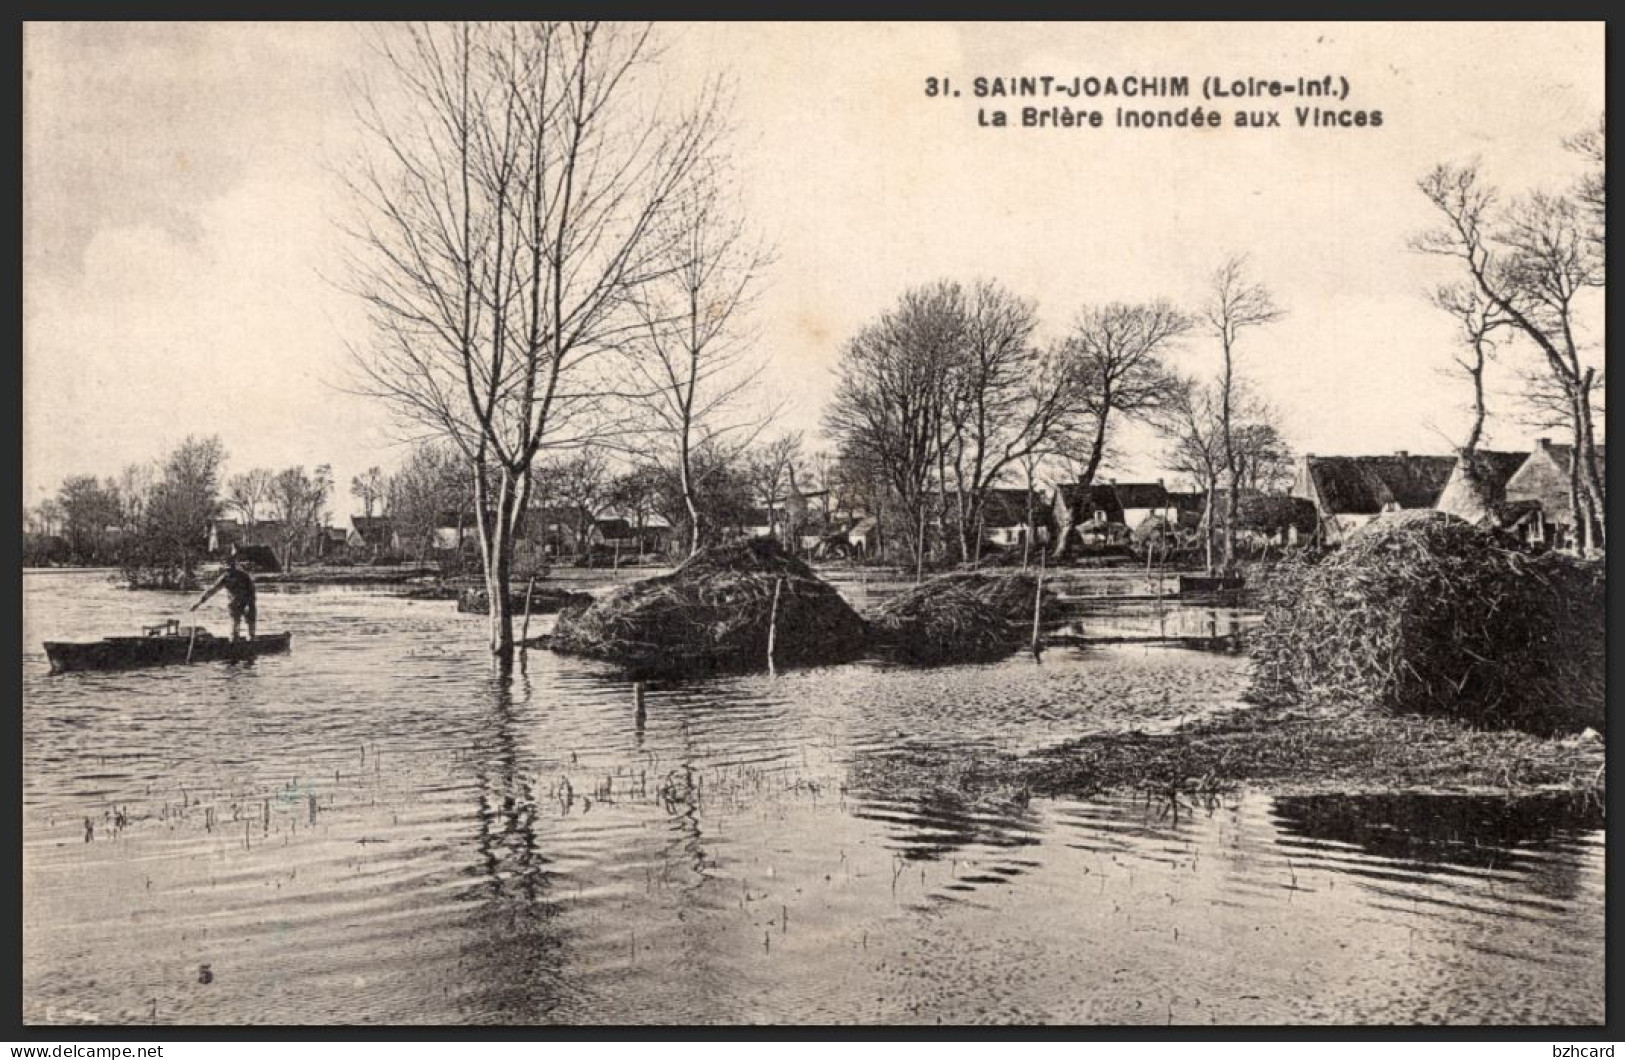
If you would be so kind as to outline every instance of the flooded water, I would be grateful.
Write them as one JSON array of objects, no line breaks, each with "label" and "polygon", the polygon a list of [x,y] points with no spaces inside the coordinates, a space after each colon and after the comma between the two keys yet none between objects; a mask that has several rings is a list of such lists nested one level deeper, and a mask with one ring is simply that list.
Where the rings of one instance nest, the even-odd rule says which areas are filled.
[{"label": "flooded water", "polygon": [[[1073,1022],[1094,1023],[1595,1023],[1603,1021],[1604,825],[1595,807],[1446,796],[1276,797],[1252,792],[1200,807],[1134,799],[961,798],[950,784],[865,786],[890,755],[913,750],[1030,750],[1087,732],[1149,726],[1236,705],[1245,662],[1232,655],[1139,644],[1068,648],[983,666],[918,670],[864,664],[649,687],[641,700],[613,667],[533,651],[511,680],[490,676],[479,618],[374,591],[323,589],[262,597],[263,628],[294,632],[291,655],[133,673],[48,675],[41,641],[122,632],[181,613],[190,597],[120,591],[98,575],[40,571],[24,577],[24,1018],[30,1022],[343,1023]],[[227,628],[217,607],[204,624]]]}]

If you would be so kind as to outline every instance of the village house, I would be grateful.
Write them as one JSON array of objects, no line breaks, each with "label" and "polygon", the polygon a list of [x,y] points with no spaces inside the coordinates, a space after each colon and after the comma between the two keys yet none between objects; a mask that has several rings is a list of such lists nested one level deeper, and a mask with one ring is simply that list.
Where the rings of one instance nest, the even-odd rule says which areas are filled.
[{"label": "village house", "polygon": [[242,524],[235,518],[217,518],[209,521],[208,528],[207,550],[210,555],[218,556],[241,544],[243,539]]},{"label": "village house", "polygon": [[846,539],[850,547],[857,556],[869,556],[880,546],[880,534],[878,520],[872,516],[867,516],[857,520],[846,533]]},{"label": "village house", "polygon": [[1435,505],[1437,509],[1477,526],[1494,528],[1509,532],[1530,544],[1544,543],[1544,530],[1540,504],[1535,500],[1509,501],[1506,494],[1507,483],[1531,456],[1529,452],[1511,452],[1476,449],[1470,462],[1464,454],[1458,458],[1449,478]]},{"label": "village house", "polygon": [[[1001,547],[1019,547],[1032,535],[1036,526],[1037,536],[1035,540],[1048,541],[1049,501],[1040,490],[1032,496],[1032,519],[1029,525],[1028,490],[1018,487],[990,487],[985,493],[980,518],[983,542]],[[950,523],[958,519],[958,491],[946,491],[940,501]]]},{"label": "village house", "polygon": [[[1575,546],[1577,521],[1570,500],[1570,463],[1573,457],[1573,445],[1553,444],[1549,438],[1538,438],[1535,448],[1504,484],[1504,498],[1509,510],[1502,523],[1503,527],[1512,529],[1528,543],[1554,548],[1569,548]],[[1605,463],[1606,446],[1597,445],[1599,469],[1606,479]]]},{"label": "village house", "polygon": [[399,536],[393,525],[393,521],[388,516],[358,516],[351,516],[351,529],[347,536],[348,547],[353,551],[374,558],[382,555],[399,552],[401,548]]},{"label": "village house", "polygon": [[1058,538],[1070,544],[1085,536],[1101,542],[1129,534],[1123,509],[1113,485],[1096,482],[1085,488],[1076,483],[1056,485],[1052,506],[1053,520]]},{"label": "village house", "polygon": [[209,521],[207,550],[211,555],[220,556],[236,548],[240,549],[249,546],[261,546],[279,551],[285,545],[283,520],[260,520],[246,525],[235,518],[218,518]]},{"label": "village house", "polygon": [[478,541],[477,522],[472,514],[455,510],[442,510],[436,514],[431,537],[431,546],[434,551],[444,553],[458,552],[465,547],[477,547]]},{"label": "village house", "polygon": [[647,552],[661,552],[668,546],[671,526],[657,516],[644,515],[641,527],[634,515],[626,513],[609,513],[596,519],[589,535],[590,547],[618,550],[622,555],[634,555]]},{"label": "village house", "polygon": [[316,538],[315,549],[318,558],[329,560],[339,560],[347,557],[349,553],[349,534],[343,527],[324,526],[318,529]]},{"label": "village house", "polygon": [[1457,458],[1450,456],[1415,456],[1402,450],[1390,456],[1318,456],[1307,453],[1301,460],[1289,494],[1310,501],[1318,515],[1318,533],[1323,543],[1340,543],[1347,534],[1386,512],[1434,507],[1454,469]]},{"label": "village house", "polygon": [[1108,479],[1108,485],[1113,489],[1123,513],[1124,524],[1132,530],[1138,527],[1149,519],[1156,518],[1166,523],[1175,518],[1171,499],[1163,479],[1152,483],[1119,483]]}]

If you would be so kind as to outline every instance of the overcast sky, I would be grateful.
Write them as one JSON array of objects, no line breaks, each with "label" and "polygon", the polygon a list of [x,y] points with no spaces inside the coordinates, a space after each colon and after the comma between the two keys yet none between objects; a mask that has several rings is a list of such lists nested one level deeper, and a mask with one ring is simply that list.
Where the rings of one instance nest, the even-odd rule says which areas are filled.
[{"label": "overcast sky", "polygon": [[[1406,251],[1407,238],[1431,219],[1414,183],[1434,162],[1475,158],[1509,192],[1568,183],[1578,164],[1559,144],[1601,114],[1605,87],[1602,25],[1342,26],[733,24],[661,27],[666,50],[655,75],[675,97],[715,72],[734,78],[737,160],[753,222],[778,250],[755,320],[776,391],[790,399],[783,426],[815,432],[843,341],[908,286],[941,277],[993,277],[1038,302],[1047,334],[1059,334],[1086,302],[1167,297],[1190,303],[1225,252],[1244,252],[1290,316],[1243,339],[1242,364],[1282,412],[1289,439],[1301,453],[1445,452],[1466,426],[1466,385],[1446,378],[1453,328],[1424,298],[1444,266]],[[342,488],[334,510],[349,512],[348,478],[374,463],[390,470],[404,454],[381,408],[345,393],[346,343],[367,338],[356,306],[324,279],[335,271],[343,200],[336,177],[354,141],[345,83],[367,59],[354,27],[322,24],[29,25],[25,35],[25,259],[24,504],[34,504],[69,473],[113,474],[123,464],[158,457],[188,433],[222,435],[233,470],[331,462]],[[970,78],[1043,74],[1207,76],[1348,77],[1348,107],[1381,110],[1380,129],[1040,130],[977,128],[977,105],[1115,107],[1127,100],[973,100]],[[1155,440],[1130,434],[1116,475],[1159,477]],[[1521,448],[1533,433],[1507,414],[1491,422],[1492,445]],[[1176,359],[1189,371],[1212,368],[1213,344],[1193,339]],[[926,99],[924,79],[948,75],[965,97]],[[1500,382],[1529,355],[1508,350]],[[1139,101],[1138,106],[1185,107],[1196,99]],[[1247,103],[1280,109],[1291,126],[1291,100]],[[1600,307],[1586,339],[1601,348]]]}]

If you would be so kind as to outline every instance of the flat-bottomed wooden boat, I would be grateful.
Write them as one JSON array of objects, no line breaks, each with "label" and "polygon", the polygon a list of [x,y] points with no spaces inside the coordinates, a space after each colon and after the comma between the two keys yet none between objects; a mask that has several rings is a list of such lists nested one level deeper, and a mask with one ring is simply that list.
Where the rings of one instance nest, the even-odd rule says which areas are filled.
[{"label": "flat-bottomed wooden boat", "polygon": [[243,661],[263,655],[288,652],[292,634],[285,632],[234,640],[214,635],[199,627],[182,631],[177,622],[144,629],[143,635],[109,637],[95,642],[45,642],[44,647],[53,673],[73,671],[103,671],[215,661]]}]

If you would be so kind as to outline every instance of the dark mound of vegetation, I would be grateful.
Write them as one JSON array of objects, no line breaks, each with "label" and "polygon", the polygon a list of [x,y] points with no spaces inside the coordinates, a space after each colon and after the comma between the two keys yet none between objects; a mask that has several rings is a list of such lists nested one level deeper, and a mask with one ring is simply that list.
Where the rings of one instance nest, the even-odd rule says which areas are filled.
[{"label": "dark mound of vegetation", "polygon": [[[537,615],[557,613],[568,608],[583,608],[592,604],[594,599],[590,594],[551,587],[537,586],[529,592],[528,610],[532,614]],[[489,610],[487,589],[481,587],[462,589],[456,593],[458,611],[464,613],[487,614]],[[517,588],[509,591],[510,610],[516,615],[523,615],[527,609],[527,589]]]},{"label": "dark mound of vegetation", "polygon": [[1511,727],[1542,734],[1605,728],[1605,564],[1557,554],[1532,556],[1511,547],[1493,533],[1431,510],[1370,523],[1335,551],[1286,559],[1273,570],[1261,589],[1262,622],[1251,638],[1256,665],[1254,693],[1263,700],[1357,702],[1393,710],[1445,715],[1482,727]]},{"label": "dark mound of vegetation", "polygon": [[760,539],[702,550],[669,574],[632,583],[581,609],[565,609],[548,644],[553,650],[610,660],[640,672],[683,673],[717,669],[766,669],[770,628],[774,629],[773,658],[775,664],[820,664],[850,660],[864,649],[865,623],[835,590],[816,576],[806,564],[785,554],[774,539]]},{"label": "dark mound of vegetation", "polygon": [[[1025,573],[994,575],[972,572],[942,575],[888,599],[866,615],[879,647],[887,653],[908,662],[978,661],[998,658],[1030,641],[1036,586],[1035,576]],[[1054,594],[1045,589],[1046,604],[1053,602]]]}]

